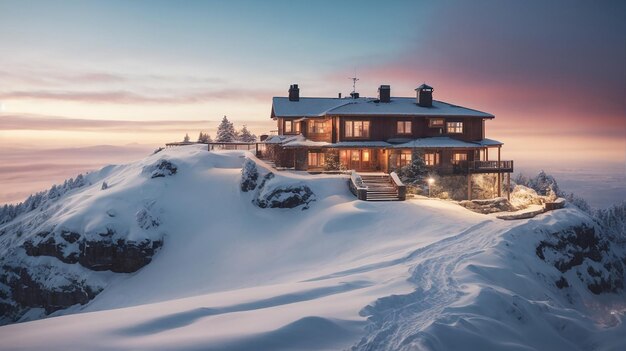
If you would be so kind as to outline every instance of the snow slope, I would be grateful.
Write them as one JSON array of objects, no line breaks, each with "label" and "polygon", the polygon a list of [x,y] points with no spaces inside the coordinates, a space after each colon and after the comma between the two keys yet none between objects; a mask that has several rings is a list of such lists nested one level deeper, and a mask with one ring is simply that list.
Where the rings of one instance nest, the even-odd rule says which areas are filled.
[{"label": "snow slope", "polygon": [[[332,350],[352,348],[357,350],[470,349],[553,350],[626,349],[626,328],[621,320],[626,309],[624,290],[596,295],[587,288],[588,266],[603,270],[602,264],[588,259],[561,273],[549,260],[562,255],[558,251],[543,259],[537,256],[537,246],[555,234],[583,224],[594,226],[586,215],[572,207],[520,221],[502,221],[493,216],[473,213],[451,202],[435,200],[377,203],[358,201],[349,193],[345,177],[281,172],[272,181],[281,184],[306,184],[316,196],[308,209],[259,208],[252,203],[255,192],[240,192],[240,170],[245,157],[254,157],[241,151],[207,153],[203,148],[192,146],[166,150],[133,164],[105,169],[91,177],[108,183],[112,188],[100,191],[99,184],[68,195],[63,206],[67,217],[52,215],[52,219],[97,223],[113,207],[119,213],[134,213],[136,207],[150,204],[150,211],[160,223],[157,230],[130,230],[127,235],[163,240],[163,245],[148,265],[133,273],[118,274],[80,270],[74,272],[88,281],[96,278],[103,289],[91,302],[53,313],[56,317],[0,327],[0,350],[38,349],[57,350],[79,349],[102,350],[130,349],[171,350]],[[151,182],[142,177],[145,167],[165,158],[177,166],[176,174]],[[611,255],[625,257],[618,247],[602,250],[605,266]],[[558,288],[554,282],[566,277],[569,287]],[[615,273],[605,269],[602,277]]]}]

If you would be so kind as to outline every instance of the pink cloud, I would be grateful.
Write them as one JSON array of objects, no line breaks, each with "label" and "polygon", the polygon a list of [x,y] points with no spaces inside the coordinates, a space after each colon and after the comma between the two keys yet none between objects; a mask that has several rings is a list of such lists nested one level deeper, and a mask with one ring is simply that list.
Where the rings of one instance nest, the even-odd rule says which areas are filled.
[{"label": "pink cloud", "polygon": [[135,104],[189,104],[206,102],[218,100],[240,100],[269,102],[275,92],[266,90],[236,89],[228,89],[205,91],[187,92],[176,94],[150,95],[127,91],[86,91],[64,90],[32,90],[6,91],[0,92],[0,99],[24,99],[47,100],[100,103]]}]

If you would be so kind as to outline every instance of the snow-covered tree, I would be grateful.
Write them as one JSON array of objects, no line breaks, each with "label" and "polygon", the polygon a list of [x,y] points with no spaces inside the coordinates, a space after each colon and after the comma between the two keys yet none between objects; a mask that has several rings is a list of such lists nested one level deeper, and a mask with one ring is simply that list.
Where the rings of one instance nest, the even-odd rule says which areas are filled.
[{"label": "snow-covered tree", "polygon": [[416,185],[418,186],[423,184],[425,178],[429,171],[424,160],[423,154],[417,150],[412,153],[412,161],[408,164],[404,166],[397,169],[396,172],[398,176],[402,182],[408,185]]},{"label": "snow-covered tree", "polygon": [[238,134],[238,140],[242,141],[243,142],[255,142],[257,139],[256,135],[252,134],[247,128],[245,124],[241,130]]},{"label": "snow-covered tree", "polygon": [[233,142],[237,140],[237,134],[233,125],[233,123],[228,120],[226,116],[224,116],[217,130],[216,141],[219,142]]},{"label": "snow-covered tree", "polygon": [[528,186],[534,189],[538,194],[546,196],[550,194],[551,192],[559,196],[561,195],[561,192],[556,181],[554,177],[548,174],[547,175],[542,169],[535,178],[529,180]]},{"label": "snow-covered tree", "polygon": [[340,162],[339,155],[335,152],[330,152],[325,155],[325,160],[324,164],[325,170],[329,171],[340,170],[345,170],[345,168]]},{"label": "snow-covered tree", "polygon": [[188,134],[186,134],[183,140],[183,142],[187,143],[188,142],[190,141],[190,138]]},{"label": "snow-covered tree", "polygon": [[609,208],[597,210],[595,213],[595,217],[607,234],[622,243],[626,243],[626,201],[624,201],[620,204],[617,204]]},{"label": "snow-covered tree", "polygon": [[211,138],[209,134],[208,133],[200,132],[198,139],[198,142],[201,143],[207,143],[211,142]]}]

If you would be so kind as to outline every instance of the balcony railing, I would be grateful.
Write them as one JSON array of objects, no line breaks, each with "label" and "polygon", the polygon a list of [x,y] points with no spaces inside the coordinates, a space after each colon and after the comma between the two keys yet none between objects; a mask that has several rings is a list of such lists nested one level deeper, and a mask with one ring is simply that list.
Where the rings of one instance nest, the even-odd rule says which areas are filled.
[{"label": "balcony railing", "polygon": [[472,173],[482,173],[513,172],[514,165],[512,160],[496,161],[484,161],[460,161],[458,165],[458,169],[462,171],[466,171]]}]

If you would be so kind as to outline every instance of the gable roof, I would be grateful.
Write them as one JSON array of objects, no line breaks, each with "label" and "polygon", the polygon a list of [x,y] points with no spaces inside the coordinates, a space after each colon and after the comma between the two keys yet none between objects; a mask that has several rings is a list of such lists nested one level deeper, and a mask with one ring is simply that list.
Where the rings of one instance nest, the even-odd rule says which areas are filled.
[{"label": "gable roof", "polygon": [[277,117],[320,117],[329,115],[338,116],[438,116],[494,118],[494,115],[480,111],[450,104],[440,101],[433,100],[433,107],[423,107],[416,104],[415,98],[403,97],[392,97],[390,102],[383,103],[373,98],[318,98],[302,97],[297,101],[290,101],[288,97],[274,97],[272,107],[272,118]]}]

